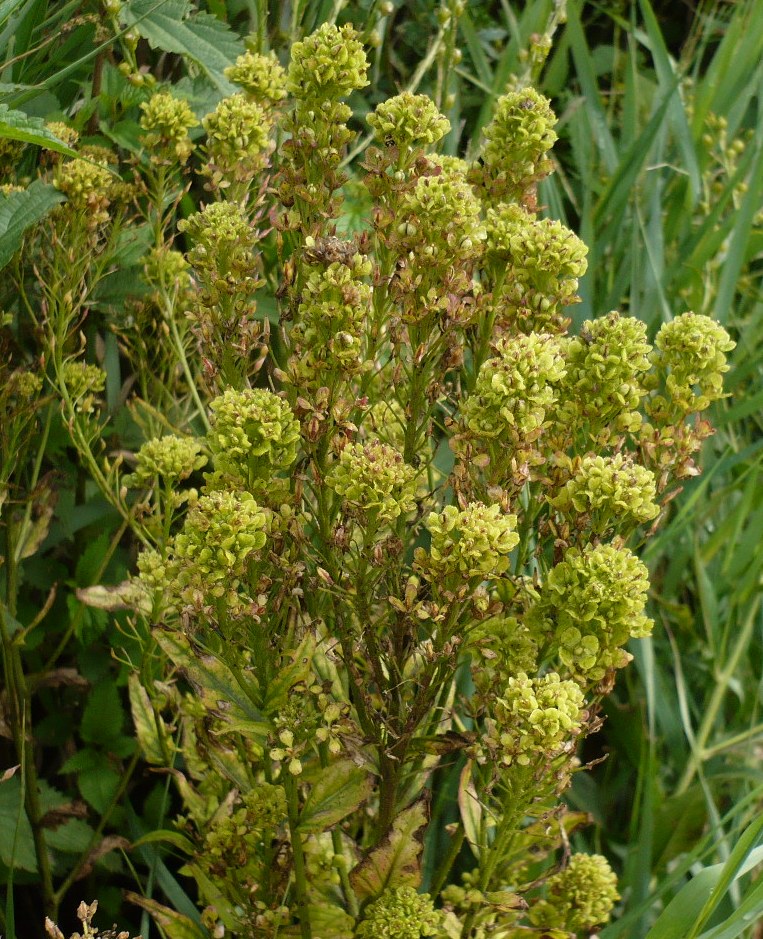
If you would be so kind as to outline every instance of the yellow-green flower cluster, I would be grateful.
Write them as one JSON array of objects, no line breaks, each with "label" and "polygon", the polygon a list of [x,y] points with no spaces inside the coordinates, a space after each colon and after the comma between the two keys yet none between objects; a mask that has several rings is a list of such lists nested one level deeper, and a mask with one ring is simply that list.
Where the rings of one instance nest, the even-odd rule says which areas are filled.
[{"label": "yellow-green flower cluster", "polygon": [[622,648],[630,638],[639,638],[649,635],[654,623],[644,615],[649,584],[648,571],[644,565],[628,548],[601,544],[586,546],[582,552],[574,548],[568,549],[563,560],[551,569],[543,586],[539,602],[530,612],[530,620],[546,634],[557,651],[559,659],[573,677],[586,683],[600,681],[608,671],[625,666],[631,658]]},{"label": "yellow-green flower cluster", "polygon": [[551,162],[546,155],[558,138],[554,130],[556,118],[547,99],[530,87],[503,95],[498,101],[493,118],[484,133],[486,142],[482,154],[486,188],[494,201],[520,200],[533,184],[551,172]]},{"label": "yellow-green flower cluster", "polygon": [[182,253],[163,245],[149,250],[144,261],[144,272],[146,280],[149,284],[163,289],[171,293],[176,290],[183,291],[189,288],[191,284],[189,265]]},{"label": "yellow-green flower cluster", "polygon": [[286,95],[286,73],[274,52],[263,54],[248,50],[237,58],[235,64],[226,68],[224,72],[225,77],[242,88],[249,99],[266,108],[271,107],[281,101]]},{"label": "yellow-green flower cluster", "polygon": [[569,934],[582,935],[608,922],[615,903],[620,899],[617,889],[617,879],[606,858],[600,855],[590,855],[579,853],[572,856],[566,869],[551,876],[546,882],[547,897],[533,905],[528,915],[532,923],[543,930],[560,929]]},{"label": "yellow-green flower cluster", "polygon": [[208,205],[201,211],[178,223],[178,229],[186,233],[194,244],[186,256],[196,270],[212,275],[214,279],[221,278],[230,280],[234,287],[242,279],[251,278],[254,265],[254,250],[256,235],[242,209],[234,202],[215,202]]},{"label": "yellow-green flower cluster", "polygon": [[29,370],[18,369],[11,372],[8,376],[2,389],[2,395],[8,399],[14,399],[18,402],[28,403],[36,398],[42,389],[43,381],[41,376]]},{"label": "yellow-green flower cluster", "polygon": [[[299,377],[309,381],[314,378],[325,384],[327,374],[337,369],[347,376],[357,372],[362,364],[362,340],[365,324],[370,316],[372,289],[363,279],[371,275],[372,263],[359,254],[355,254],[346,261],[333,261],[324,268],[311,270],[305,284],[298,309],[297,323],[292,332],[292,341],[300,348],[292,363]],[[306,246],[311,247],[312,239],[308,238]]]},{"label": "yellow-green flower cluster", "polygon": [[428,558],[420,548],[416,557],[429,579],[456,574],[465,579],[477,577],[483,580],[496,578],[505,573],[509,566],[509,555],[520,539],[516,532],[517,516],[503,513],[499,505],[486,506],[480,503],[471,503],[461,510],[454,506],[446,506],[441,513],[430,513],[426,523],[431,536],[431,544]]},{"label": "yellow-green flower cluster", "polygon": [[404,195],[396,212],[398,221],[396,231],[403,249],[414,254],[418,262],[416,269],[420,275],[419,266],[425,270],[442,266],[454,267],[480,256],[485,235],[479,200],[462,175],[444,170],[439,176],[423,176],[418,179],[415,188]]},{"label": "yellow-green flower cluster", "polygon": [[366,75],[368,65],[362,43],[358,40],[356,30],[349,24],[339,27],[326,23],[304,40],[293,44],[291,51],[291,60],[287,74],[287,90],[302,102],[319,104],[324,101],[336,101],[369,84]]},{"label": "yellow-green flower cluster", "polygon": [[79,361],[71,360],[64,363],[61,376],[69,397],[77,410],[84,414],[90,414],[94,411],[95,397],[104,391],[106,379],[106,374],[100,367]]},{"label": "yellow-green flower cluster", "polygon": [[113,193],[113,179],[105,160],[90,162],[79,159],[70,159],[57,164],[53,176],[53,185],[67,197],[69,208],[86,216],[89,227],[94,228],[109,221],[109,207]]},{"label": "yellow-green flower cluster", "polygon": [[595,533],[601,533],[612,527],[619,531],[648,522],[657,516],[660,507],[655,503],[656,493],[656,480],[652,471],[635,463],[632,459],[620,453],[613,456],[587,455],[581,460],[574,475],[551,501],[552,505],[565,515],[572,516],[577,513],[588,518],[588,525]]},{"label": "yellow-green flower cluster", "polygon": [[213,598],[226,598],[235,605],[237,587],[246,576],[249,565],[266,543],[270,519],[248,492],[214,491],[203,495],[189,511],[182,531],[175,537],[174,548],[175,575],[181,598],[190,603],[205,605]]},{"label": "yellow-green flower cluster", "polygon": [[374,131],[376,139],[382,144],[395,146],[403,154],[435,144],[450,131],[450,121],[440,113],[432,99],[427,96],[404,92],[379,104],[373,113],[367,117],[367,121]]},{"label": "yellow-green flower cluster", "polygon": [[218,876],[230,876],[234,871],[238,879],[256,874],[251,864],[259,862],[266,853],[263,849],[265,845],[283,825],[286,817],[286,799],[283,787],[262,781],[253,789],[242,797],[240,805],[227,814],[218,813],[205,837],[202,859],[205,866]]},{"label": "yellow-green flower cluster", "polygon": [[585,273],[587,266],[587,247],[575,234],[555,219],[540,219],[517,204],[502,204],[496,209],[488,209],[487,220],[486,260],[493,279],[500,287],[494,300],[499,322],[513,320],[522,331],[560,329],[564,323],[561,309],[577,301],[578,279]]},{"label": "yellow-green flower cluster", "polygon": [[154,438],[143,444],[136,455],[136,470],[124,479],[124,483],[129,487],[152,485],[159,479],[166,483],[183,481],[206,464],[206,457],[202,452],[202,442],[192,438],[183,438],[173,435],[168,435],[161,438]]},{"label": "yellow-green flower cluster", "polygon": [[664,374],[667,394],[671,402],[685,414],[701,411],[723,396],[723,375],[728,369],[725,353],[733,349],[735,344],[721,325],[704,315],[687,312],[662,326],[656,337],[654,359],[658,370]]},{"label": "yellow-green flower cluster", "polygon": [[503,694],[494,701],[491,717],[486,720],[484,746],[505,765],[527,766],[539,759],[548,761],[569,748],[579,734],[585,714],[583,692],[574,681],[562,680],[557,673],[551,672],[540,678],[529,678],[524,672],[510,678]]},{"label": "yellow-green flower cluster", "polygon": [[541,434],[557,401],[559,384],[565,378],[566,368],[560,340],[549,332],[507,337],[500,341],[497,347],[498,355],[485,361],[480,369],[473,394],[465,402],[462,411],[466,426],[478,438],[499,438],[515,445],[531,442]]},{"label": "yellow-green flower cluster", "polygon": [[186,163],[194,148],[188,132],[199,123],[188,103],[185,99],[176,98],[171,92],[163,90],[154,94],[148,101],[141,104],[142,115],[139,123],[144,133],[141,138],[144,146],[152,155],[160,159],[174,158],[181,164]]},{"label": "yellow-green flower cluster", "polygon": [[442,914],[435,910],[429,894],[419,894],[413,887],[403,886],[386,889],[365,911],[363,920],[356,929],[355,936],[359,939],[420,939],[426,937],[441,935],[442,925]]},{"label": "yellow-green flower cluster", "polygon": [[651,348],[646,339],[646,325],[635,317],[623,316],[613,311],[606,316],[584,323],[578,335],[570,340],[567,349],[567,373],[564,385],[565,401],[563,419],[575,428],[586,426],[592,437],[608,426],[616,432],[635,432],[641,426],[642,418],[638,410],[645,392],[644,377],[651,367],[649,353]]},{"label": "yellow-green flower cluster", "polygon": [[366,443],[349,443],[342,452],[337,463],[326,479],[326,485],[343,498],[346,504],[361,511],[371,519],[384,523],[394,522],[398,517],[414,510],[417,484],[417,471],[404,461],[402,454],[392,447],[377,440]]},{"label": "yellow-green flower cluster", "polygon": [[242,94],[237,94],[221,100],[214,111],[201,121],[207,135],[206,148],[210,174],[217,185],[233,180],[237,181],[250,179],[260,171],[265,164],[270,139],[271,119],[261,105]]},{"label": "yellow-green flower cluster", "polygon": [[257,388],[240,390],[229,389],[211,402],[211,427],[207,439],[216,471],[250,487],[258,479],[266,482],[273,478],[274,471],[287,469],[295,461],[300,434],[300,426],[287,402],[269,390]]}]

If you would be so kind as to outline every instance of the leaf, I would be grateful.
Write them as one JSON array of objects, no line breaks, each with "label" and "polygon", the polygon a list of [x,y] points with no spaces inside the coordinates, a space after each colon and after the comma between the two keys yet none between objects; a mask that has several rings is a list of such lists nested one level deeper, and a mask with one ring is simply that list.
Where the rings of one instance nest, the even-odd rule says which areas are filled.
[{"label": "leaf", "polygon": [[81,795],[99,814],[104,815],[119,787],[121,776],[108,763],[105,757],[99,765],[89,770],[84,770],[79,773],[77,782]]},{"label": "leaf", "polygon": [[132,844],[132,848],[137,848],[147,844],[160,843],[165,844],[169,844],[177,848],[185,854],[193,856],[196,850],[192,841],[186,836],[179,832],[165,829],[158,829],[147,833]]},{"label": "leaf", "polygon": [[350,873],[351,884],[360,900],[376,898],[387,888],[409,885],[418,888],[420,881],[420,857],[423,846],[423,839],[420,833],[428,821],[427,799],[420,799],[399,814],[393,822],[389,832],[376,848],[371,851]]},{"label": "leaf", "polygon": [[208,939],[209,933],[184,915],[175,911],[155,901],[138,895],[130,891],[125,891],[124,895],[125,899],[150,913],[157,924],[164,932],[168,939]]},{"label": "leaf", "polygon": [[196,13],[185,19],[190,9],[187,0],[132,0],[123,6],[121,15],[128,24],[133,25],[152,47],[183,56],[197,64],[224,96],[235,93],[236,89],[224,76],[224,69],[235,62],[236,58],[244,52],[244,45],[235,33],[225,24],[209,13]]},{"label": "leaf", "polygon": [[480,831],[483,811],[483,807],[479,800],[472,778],[472,762],[468,761],[464,767],[460,779],[458,793],[458,803],[466,838],[475,856],[479,861],[480,855]]},{"label": "leaf", "polygon": [[124,715],[118,691],[114,682],[108,680],[94,686],[90,694],[83,715],[80,727],[80,734],[83,740],[89,743],[95,743],[107,746],[115,741],[121,736],[124,720]]},{"label": "leaf", "polygon": [[304,638],[297,649],[291,653],[292,662],[286,664],[282,664],[275,679],[268,686],[265,698],[264,710],[269,714],[277,714],[282,710],[288,699],[289,693],[294,686],[307,680],[311,671],[311,664],[316,645],[315,638],[312,634],[308,633]]},{"label": "leaf", "polygon": [[18,869],[34,873],[38,870],[32,832],[26,813],[22,808],[21,782],[19,776],[0,783],[0,860],[5,867]]},{"label": "leaf", "polygon": [[350,760],[346,759],[332,764],[323,769],[311,789],[298,822],[298,828],[305,833],[314,833],[326,831],[357,809],[369,796],[373,787],[372,777]]},{"label": "leaf", "polygon": [[44,119],[37,117],[32,117],[23,112],[9,108],[7,104],[0,104],[0,137],[40,146],[70,157],[77,157],[76,151],[69,147],[47,128]]},{"label": "leaf", "polygon": [[[266,744],[270,728],[262,713],[253,703],[239,680],[223,662],[211,655],[194,655],[185,639],[177,635],[158,631],[155,635],[160,646],[174,664],[180,668],[206,706],[216,712],[220,719],[238,725],[243,721],[247,722],[248,738],[262,747]],[[252,673],[247,673],[246,679],[255,684],[256,678]]]},{"label": "leaf", "polygon": [[698,935],[697,931],[724,896],[730,884],[763,860],[763,847],[751,848],[763,830],[762,816],[745,831],[726,863],[714,865],[703,869],[688,882],[670,902],[647,935],[646,939],[683,939]]},{"label": "leaf", "polygon": [[162,719],[154,710],[147,692],[141,684],[138,674],[132,674],[128,681],[128,689],[134,726],[142,753],[147,762],[157,765],[165,765],[165,749],[162,745],[162,734],[165,730],[165,725]]},{"label": "leaf", "polygon": [[64,196],[52,186],[43,183],[39,180],[35,180],[25,190],[0,195],[0,269],[6,265],[21,246],[24,234],[28,229],[39,221],[56,205],[64,201]]}]

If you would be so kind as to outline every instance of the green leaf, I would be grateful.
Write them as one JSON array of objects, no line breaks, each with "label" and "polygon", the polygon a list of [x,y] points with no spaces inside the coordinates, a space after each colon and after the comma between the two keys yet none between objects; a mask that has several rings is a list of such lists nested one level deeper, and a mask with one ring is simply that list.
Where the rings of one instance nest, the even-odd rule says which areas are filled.
[{"label": "green leaf", "polygon": [[17,775],[0,783],[0,860],[7,868],[11,867],[33,873],[37,871],[37,864],[31,827],[26,814],[22,808],[21,780]]},{"label": "green leaf", "polygon": [[314,833],[326,831],[357,809],[370,795],[373,785],[371,776],[350,760],[341,760],[323,769],[311,789],[298,822],[299,829],[306,833]]},{"label": "green leaf", "polygon": [[722,899],[732,882],[763,861],[763,847],[754,847],[763,832],[763,815],[744,832],[726,864],[717,864],[703,869],[684,886],[668,905],[647,935],[646,939],[689,939],[698,935],[698,931]]},{"label": "green leaf", "polygon": [[77,157],[77,153],[57,137],[47,128],[44,119],[37,117],[32,117],[21,111],[12,109],[5,104],[0,104],[0,138],[6,138],[44,147],[70,157]]},{"label": "green leaf", "polygon": [[78,776],[78,786],[81,794],[85,801],[95,809],[99,814],[103,815],[111,802],[120,785],[120,776],[108,763],[107,759],[103,757],[100,765],[88,770],[82,771]]},{"label": "green leaf", "polygon": [[157,765],[164,765],[165,760],[160,731],[165,731],[164,721],[156,715],[147,692],[141,684],[138,674],[132,674],[128,681],[128,686],[131,709],[135,730],[142,753],[147,762]]},{"label": "green leaf", "polygon": [[172,845],[180,850],[185,854],[192,856],[195,854],[195,847],[192,841],[186,836],[179,832],[165,829],[160,829],[149,832],[141,837],[132,844],[132,848],[137,848],[149,844],[159,843]]},{"label": "green leaf", "polygon": [[138,895],[127,890],[124,895],[128,901],[147,911],[169,939],[208,939],[208,932],[189,918],[153,900]]},{"label": "green leaf", "polygon": [[24,233],[32,226],[38,222],[56,205],[64,201],[64,196],[52,186],[43,183],[39,180],[34,180],[27,189],[7,194],[0,194],[0,269],[5,267],[22,244]]},{"label": "green leaf", "polygon": [[483,808],[476,791],[472,778],[472,762],[468,761],[461,774],[458,791],[458,804],[466,838],[476,858],[480,859],[480,831]]},{"label": "green leaf", "polygon": [[390,830],[378,846],[369,853],[350,873],[351,884],[360,900],[376,898],[387,888],[410,885],[418,888],[420,881],[420,858],[423,846],[422,829],[426,826],[428,819],[427,802],[421,798],[399,814],[393,822]]},{"label": "green leaf", "polygon": [[190,9],[187,0],[133,0],[122,7],[122,16],[127,23],[134,25],[152,47],[183,56],[191,60],[202,69],[223,95],[235,94],[236,89],[224,76],[223,72],[244,50],[243,43],[227,25],[209,13],[197,13],[185,19]]},{"label": "green leaf", "polygon": [[[262,713],[254,704],[239,678],[221,661],[210,654],[194,655],[187,642],[181,636],[157,631],[155,635],[159,645],[192,685],[201,700],[224,721],[236,726],[246,726],[249,740],[261,746],[266,744],[270,728]],[[257,678],[249,672],[245,680],[255,683]]]},{"label": "green leaf", "polygon": [[84,711],[80,729],[80,734],[83,740],[89,743],[95,743],[106,746],[115,741],[121,736],[124,720],[124,715],[118,691],[113,681],[104,681],[94,687],[91,691]]}]

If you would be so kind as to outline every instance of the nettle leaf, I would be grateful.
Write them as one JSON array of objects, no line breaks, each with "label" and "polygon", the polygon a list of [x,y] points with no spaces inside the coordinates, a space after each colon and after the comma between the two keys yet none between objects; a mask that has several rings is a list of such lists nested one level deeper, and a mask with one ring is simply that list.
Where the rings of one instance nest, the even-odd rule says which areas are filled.
[{"label": "nettle leaf", "polygon": [[244,52],[243,42],[227,25],[210,13],[194,13],[189,16],[190,4],[185,0],[131,0],[122,7],[122,16],[129,25],[134,25],[140,34],[154,48],[184,56],[199,66],[223,95],[235,94],[236,88],[223,76],[224,69],[235,62],[236,58]]},{"label": "nettle leaf", "polygon": [[418,887],[421,879],[420,860],[423,847],[423,838],[421,832],[428,822],[428,800],[420,799],[398,815],[394,821],[389,832],[376,848],[369,853],[350,873],[351,884],[360,900],[376,898],[386,889],[401,886]]},{"label": "nettle leaf", "polygon": [[373,787],[373,781],[369,774],[349,760],[341,760],[323,769],[311,789],[298,822],[299,829],[306,833],[316,833],[326,831],[357,809],[369,796]]},{"label": "nettle leaf", "polygon": [[0,195],[0,269],[6,265],[21,246],[25,232],[44,217],[56,205],[64,201],[64,196],[51,185],[44,184],[39,180],[35,180],[24,190]]},{"label": "nettle leaf", "polygon": [[89,695],[80,726],[80,734],[83,740],[89,743],[94,743],[106,746],[120,739],[124,722],[124,714],[116,685],[111,681],[104,681],[94,687]]},{"label": "nettle leaf", "polygon": [[41,146],[70,157],[76,157],[77,153],[52,133],[46,126],[44,119],[30,116],[23,112],[9,108],[7,104],[0,104],[0,138],[6,138],[30,144]]},{"label": "nettle leaf", "polygon": [[5,867],[18,869],[33,873],[37,871],[37,864],[32,831],[26,813],[21,807],[22,797],[20,777],[17,775],[0,783],[0,860]]}]

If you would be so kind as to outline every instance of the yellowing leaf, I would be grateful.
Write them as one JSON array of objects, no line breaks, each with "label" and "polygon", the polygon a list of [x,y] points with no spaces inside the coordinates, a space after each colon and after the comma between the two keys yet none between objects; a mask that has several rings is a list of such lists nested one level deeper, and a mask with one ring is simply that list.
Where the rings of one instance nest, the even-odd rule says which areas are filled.
[{"label": "yellowing leaf", "polygon": [[408,885],[418,887],[421,879],[420,858],[423,846],[422,831],[428,820],[427,800],[421,799],[398,814],[385,838],[350,873],[351,884],[360,900],[375,898],[388,888]]},{"label": "yellowing leaf", "polygon": [[369,796],[373,787],[372,778],[350,760],[342,760],[323,769],[311,789],[298,823],[299,829],[305,833],[326,831],[357,809]]}]

